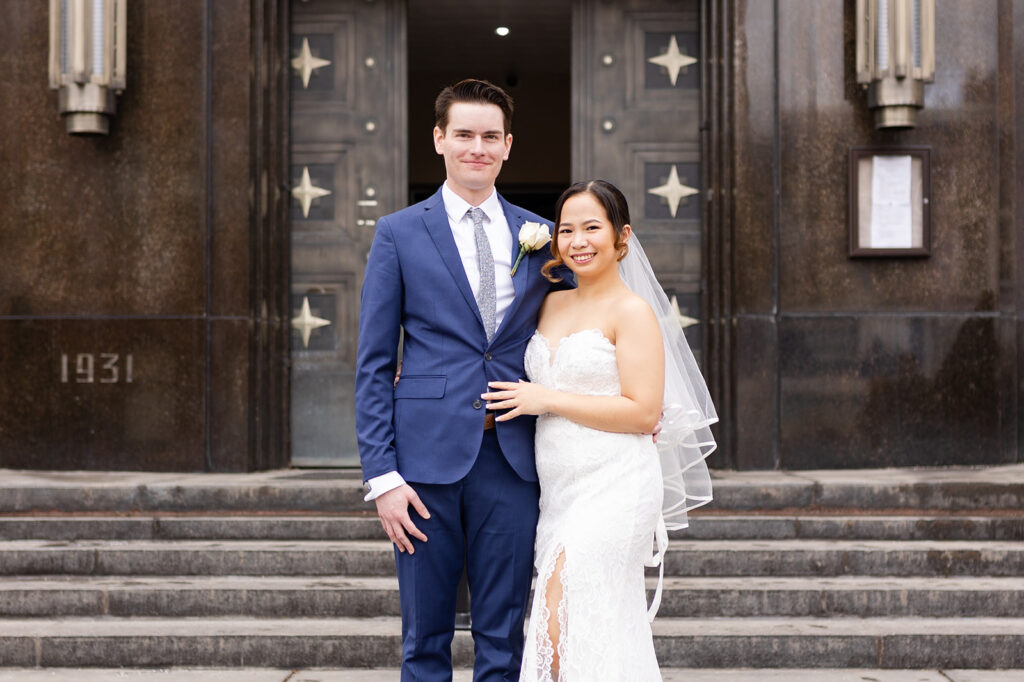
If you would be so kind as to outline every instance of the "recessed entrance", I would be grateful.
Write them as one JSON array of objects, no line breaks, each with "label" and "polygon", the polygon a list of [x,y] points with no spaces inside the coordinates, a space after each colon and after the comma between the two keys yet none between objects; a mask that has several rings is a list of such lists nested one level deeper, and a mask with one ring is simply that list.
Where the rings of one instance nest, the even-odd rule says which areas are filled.
[{"label": "recessed entrance", "polygon": [[[410,204],[433,194],[445,179],[443,161],[435,153],[431,137],[434,98],[443,87],[468,77],[482,78],[501,86],[514,98],[513,146],[510,158],[504,165],[496,185],[507,200],[547,217],[552,217],[555,199],[571,180],[571,5],[569,0],[499,0],[482,3],[467,3],[463,0],[411,0],[408,4],[408,137]],[[507,29],[507,35],[498,35],[499,26]]]},{"label": "recessed entrance", "polygon": [[298,466],[358,466],[353,393],[360,293],[368,253],[379,218],[433,194],[445,179],[444,164],[432,148],[433,102],[440,88],[467,77],[485,78],[507,89],[515,100],[512,152],[498,179],[498,189],[509,201],[551,218],[557,196],[573,179],[604,178],[621,187],[630,202],[632,227],[642,238],[662,285],[677,304],[694,352],[701,357],[702,229],[700,127],[700,25],[698,0],[497,0],[477,3],[449,0],[291,0],[291,23],[290,210],[291,351],[289,356],[291,463]]}]

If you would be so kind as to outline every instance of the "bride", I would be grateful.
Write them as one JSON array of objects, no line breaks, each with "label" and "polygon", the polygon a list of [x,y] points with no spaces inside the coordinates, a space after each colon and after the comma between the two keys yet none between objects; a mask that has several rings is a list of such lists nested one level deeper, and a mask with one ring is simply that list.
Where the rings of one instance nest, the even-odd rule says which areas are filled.
[{"label": "bride", "polygon": [[[650,625],[660,600],[661,578],[649,612],[646,601],[644,565],[662,567],[669,529],[686,527],[685,512],[711,499],[710,480],[703,460],[715,447],[708,426],[718,419],[674,313],[630,227],[627,202],[617,187],[597,179],[569,187],[556,204],[555,235],[544,274],[564,263],[575,275],[578,288],[550,293],[540,312],[537,329],[526,350],[525,366],[530,382],[491,382],[487,409],[505,411],[495,418],[500,421],[537,414],[535,449],[541,493],[536,545],[537,580],[520,682],[605,682],[661,680]],[[660,418],[663,427],[657,446],[651,436]]]}]

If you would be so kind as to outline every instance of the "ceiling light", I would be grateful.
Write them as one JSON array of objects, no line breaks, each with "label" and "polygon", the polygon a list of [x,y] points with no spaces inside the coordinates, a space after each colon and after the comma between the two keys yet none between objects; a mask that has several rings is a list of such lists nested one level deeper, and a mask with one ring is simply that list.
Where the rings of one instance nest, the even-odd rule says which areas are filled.
[{"label": "ceiling light", "polygon": [[495,32],[498,36],[503,37],[509,35],[510,31],[509,27],[504,26],[500,26],[495,29]]}]

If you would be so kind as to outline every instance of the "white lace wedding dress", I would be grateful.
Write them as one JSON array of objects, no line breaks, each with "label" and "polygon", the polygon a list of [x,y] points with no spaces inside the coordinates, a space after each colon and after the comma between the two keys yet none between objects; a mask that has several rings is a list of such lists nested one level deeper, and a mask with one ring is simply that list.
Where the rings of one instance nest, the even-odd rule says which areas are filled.
[{"label": "white lace wedding dress", "polygon": [[[650,435],[613,433],[589,428],[554,415],[539,416],[536,431],[536,459],[541,491],[536,547],[537,578],[521,673],[520,682],[644,682],[661,679],[647,615],[644,564],[652,555],[654,536],[662,508],[662,478],[658,454]],[[525,356],[526,373],[531,381],[558,390],[587,395],[620,395],[620,386],[614,345],[597,329],[576,332],[553,347],[538,331],[530,341]],[[556,680],[550,675],[554,650],[547,631],[546,586],[563,551],[562,598],[557,614],[562,636],[556,646],[560,663]]]}]

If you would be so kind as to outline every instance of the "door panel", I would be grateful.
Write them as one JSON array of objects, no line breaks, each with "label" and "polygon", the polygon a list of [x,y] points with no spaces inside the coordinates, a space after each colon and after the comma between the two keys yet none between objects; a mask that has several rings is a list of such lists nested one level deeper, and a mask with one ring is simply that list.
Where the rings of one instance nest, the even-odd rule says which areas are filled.
[{"label": "door panel", "polygon": [[404,4],[397,0],[293,0],[291,7],[291,196],[291,290],[292,294],[291,397],[292,464],[303,466],[359,465],[355,436],[353,389],[360,286],[376,218],[402,207],[407,186],[405,162],[405,97]]},{"label": "door panel", "polygon": [[700,26],[697,0],[577,0],[574,10],[573,43],[573,176],[576,180],[602,178],[619,186],[629,201],[632,223],[669,298],[676,298],[687,329],[687,337],[699,361],[702,357],[697,322],[701,317],[702,252],[700,122]]}]

